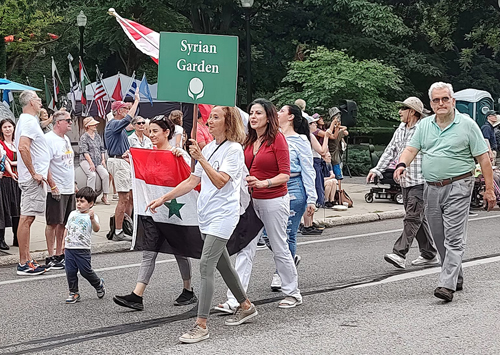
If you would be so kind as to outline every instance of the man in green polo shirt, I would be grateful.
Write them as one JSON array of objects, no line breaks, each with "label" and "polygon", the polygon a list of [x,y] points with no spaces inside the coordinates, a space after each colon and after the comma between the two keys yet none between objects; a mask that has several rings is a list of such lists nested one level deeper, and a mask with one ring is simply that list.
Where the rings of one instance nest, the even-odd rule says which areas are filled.
[{"label": "man in green polo shirt", "polygon": [[463,288],[462,261],[466,241],[468,218],[472,190],[474,185],[473,171],[475,167],[474,157],[479,163],[485,180],[486,190],[483,197],[488,211],[492,209],[496,203],[493,184],[493,173],[488,154],[488,149],[478,125],[471,118],[460,113],[455,108],[452,84],[437,82],[430,87],[429,94],[431,105],[435,115],[422,119],[407,147],[402,154],[394,174],[395,181],[400,178],[420,150],[422,154],[422,172],[425,180],[424,195],[426,216],[442,261],[442,266],[438,286],[434,292],[435,296],[448,302],[452,301],[454,292]]}]

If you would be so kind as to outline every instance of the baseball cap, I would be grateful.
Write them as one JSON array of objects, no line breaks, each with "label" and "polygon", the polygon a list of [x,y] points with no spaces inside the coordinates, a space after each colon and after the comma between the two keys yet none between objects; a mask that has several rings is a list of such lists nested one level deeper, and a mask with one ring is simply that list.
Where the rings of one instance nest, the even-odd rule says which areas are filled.
[{"label": "baseball cap", "polygon": [[121,108],[126,107],[128,108],[130,104],[122,101],[116,101],[112,103],[111,107],[112,111],[116,111],[120,109]]}]

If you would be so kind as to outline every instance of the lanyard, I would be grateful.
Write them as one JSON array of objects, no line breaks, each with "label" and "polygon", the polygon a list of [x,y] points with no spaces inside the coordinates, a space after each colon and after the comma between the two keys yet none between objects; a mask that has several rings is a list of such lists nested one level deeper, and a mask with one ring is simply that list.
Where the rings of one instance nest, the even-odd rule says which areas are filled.
[{"label": "lanyard", "polygon": [[207,160],[208,161],[210,161],[211,158],[217,151],[227,140],[226,138],[222,143],[220,143],[212,153]]}]

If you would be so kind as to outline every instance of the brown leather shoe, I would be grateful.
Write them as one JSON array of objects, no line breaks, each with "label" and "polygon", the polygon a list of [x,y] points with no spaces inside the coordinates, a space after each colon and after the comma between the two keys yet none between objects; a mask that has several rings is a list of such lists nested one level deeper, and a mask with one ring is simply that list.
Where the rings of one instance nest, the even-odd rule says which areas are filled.
[{"label": "brown leather shoe", "polygon": [[434,291],[434,296],[438,298],[442,299],[446,302],[451,302],[453,299],[453,295],[454,291],[450,289],[448,289],[444,287],[437,287]]}]

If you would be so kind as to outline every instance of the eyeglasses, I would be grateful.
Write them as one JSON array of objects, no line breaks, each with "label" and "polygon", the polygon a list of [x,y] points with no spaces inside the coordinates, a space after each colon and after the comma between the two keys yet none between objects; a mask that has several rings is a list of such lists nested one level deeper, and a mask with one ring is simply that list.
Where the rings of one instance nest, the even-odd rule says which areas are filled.
[{"label": "eyeglasses", "polygon": [[72,119],[63,119],[61,120],[57,120],[60,121],[66,121],[68,123],[72,123]]},{"label": "eyeglasses", "polygon": [[439,104],[440,102],[444,103],[448,103],[450,99],[449,97],[443,97],[441,98],[436,98],[432,99],[432,102],[435,104]]},{"label": "eyeglasses", "polygon": [[143,122],[137,122],[134,124],[139,125],[145,125],[145,124],[144,120]]}]

